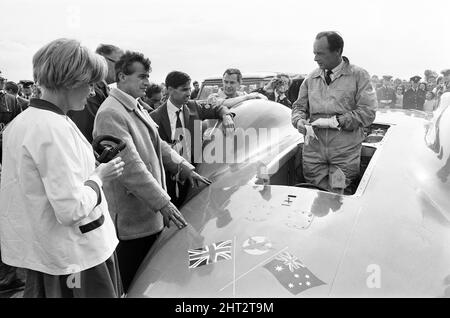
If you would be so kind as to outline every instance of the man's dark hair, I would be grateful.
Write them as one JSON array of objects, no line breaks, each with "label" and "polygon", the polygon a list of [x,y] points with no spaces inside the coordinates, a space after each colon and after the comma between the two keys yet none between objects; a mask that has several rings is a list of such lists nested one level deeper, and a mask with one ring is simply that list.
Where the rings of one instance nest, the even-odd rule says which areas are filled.
[{"label": "man's dark hair", "polygon": [[171,71],[167,76],[165,80],[165,84],[167,88],[171,87],[176,89],[180,86],[184,85],[191,80],[191,79],[187,73],[176,71]]},{"label": "man's dark hair", "polygon": [[19,89],[18,85],[14,82],[13,81],[9,81],[5,83],[4,89],[5,91],[12,90],[10,91],[14,94],[17,94],[19,90]]},{"label": "man's dark hair", "polygon": [[198,84],[198,81],[194,81],[193,84],[193,85]]},{"label": "man's dark hair", "polygon": [[161,93],[162,91],[162,87],[157,84],[152,83],[146,90],[146,95],[149,99],[150,98],[155,94]]},{"label": "man's dark hair", "polygon": [[242,81],[242,74],[240,70],[235,68],[230,68],[226,70],[223,75],[224,77],[227,74],[231,76],[231,75],[235,74],[237,75],[237,79],[240,84]]},{"label": "man's dark hair", "polygon": [[118,47],[110,44],[100,44],[96,49],[95,53],[99,54],[103,56],[107,56],[112,54],[114,52],[122,50]]},{"label": "man's dark hair", "polygon": [[340,51],[340,55],[342,55],[343,51],[344,43],[343,39],[337,32],[333,31],[327,31],[323,32],[317,33],[316,40],[318,40],[323,37],[326,37],[329,45],[329,50],[333,52],[336,51]]},{"label": "man's dark hair", "polygon": [[135,71],[132,69],[132,65],[135,61],[141,63],[144,67],[146,72],[147,71],[151,71],[151,61],[142,54],[143,53],[127,51],[121,57],[115,65],[116,82],[120,82],[118,77],[119,73],[124,73],[125,75],[129,75],[133,73]]}]

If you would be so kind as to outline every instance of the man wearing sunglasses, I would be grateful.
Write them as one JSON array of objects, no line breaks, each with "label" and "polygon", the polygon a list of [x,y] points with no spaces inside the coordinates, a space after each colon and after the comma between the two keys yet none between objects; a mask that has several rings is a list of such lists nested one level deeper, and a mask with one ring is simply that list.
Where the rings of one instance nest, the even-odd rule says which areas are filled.
[{"label": "man wearing sunglasses", "polygon": [[101,44],[96,48],[96,53],[104,57],[108,66],[108,73],[105,80],[94,85],[95,95],[87,99],[87,103],[84,109],[80,111],[72,111],[68,114],[89,142],[92,143],[93,139],[92,134],[95,117],[100,106],[106,99],[109,95],[109,89],[108,84],[111,84],[115,82],[115,64],[123,54],[122,50],[116,46],[108,44]]}]

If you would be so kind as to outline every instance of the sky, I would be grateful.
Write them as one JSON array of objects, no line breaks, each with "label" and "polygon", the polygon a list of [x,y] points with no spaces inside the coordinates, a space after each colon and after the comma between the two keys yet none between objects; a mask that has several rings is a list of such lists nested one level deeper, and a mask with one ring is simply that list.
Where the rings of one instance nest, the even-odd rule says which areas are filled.
[{"label": "sky", "polygon": [[1,2],[0,29],[0,69],[9,80],[32,79],[32,56],[39,48],[52,40],[62,37],[76,38],[84,45],[94,50],[99,43],[114,44],[124,49],[142,52],[151,60],[153,70],[149,79],[156,83],[163,82],[168,72],[175,70],[187,72],[192,79],[200,81],[209,76],[220,76],[227,67],[239,68],[242,72],[269,71],[307,74],[317,67],[313,59],[312,49],[315,36],[318,32],[329,30],[338,31],[344,38],[344,54],[353,63],[364,68],[372,75],[390,75],[404,79],[417,75],[422,76],[425,69],[440,71],[450,67],[450,40],[446,33],[450,28],[450,0],[381,0],[377,1],[333,0],[275,0],[221,0],[112,0],[108,1],[94,0],[69,1],[61,0],[23,0],[7,1]]}]

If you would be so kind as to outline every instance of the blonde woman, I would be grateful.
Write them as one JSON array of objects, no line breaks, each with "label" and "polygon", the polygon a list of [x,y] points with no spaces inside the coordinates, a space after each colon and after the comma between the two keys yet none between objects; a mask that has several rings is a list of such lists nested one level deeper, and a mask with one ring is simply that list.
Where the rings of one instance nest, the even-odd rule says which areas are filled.
[{"label": "blonde woman", "polygon": [[102,188],[102,183],[116,178],[122,174],[124,164],[119,157],[97,167],[91,146],[76,126],[66,115],[69,110],[83,110],[87,97],[93,92],[93,84],[104,79],[107,73],[107,65],[103,57],[95,54],[75,40],[58,39],[42,47],[33,57],[33,75],[42,91],[42,99],[31,99],[30,106],[8,125],[3,134],[3,160],[0,196],[0,235],[2,259],[6,264],[27,269],[27,280],[23,297],[118,297],[122,293],[114,251],[118,242]]}]

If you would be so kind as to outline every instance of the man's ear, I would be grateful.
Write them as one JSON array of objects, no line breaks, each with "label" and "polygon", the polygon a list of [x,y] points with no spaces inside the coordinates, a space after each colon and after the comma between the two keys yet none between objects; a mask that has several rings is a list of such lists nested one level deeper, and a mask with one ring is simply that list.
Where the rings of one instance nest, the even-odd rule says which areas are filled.
[{"label": "man's ear", "polygon": [[126,79],[126,75],[122,72],[119,72],[117,75],[118,82],[119,81],[124,81]]}]

